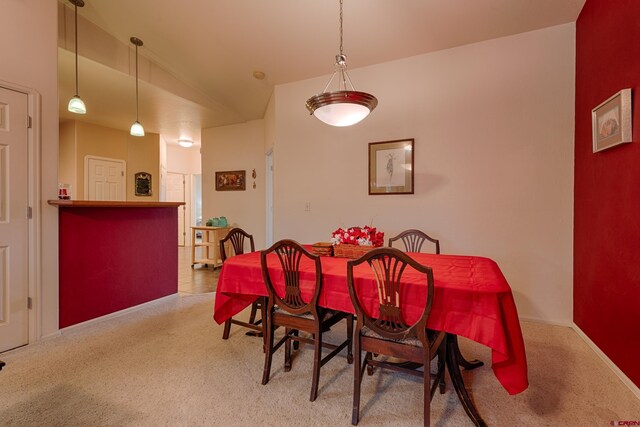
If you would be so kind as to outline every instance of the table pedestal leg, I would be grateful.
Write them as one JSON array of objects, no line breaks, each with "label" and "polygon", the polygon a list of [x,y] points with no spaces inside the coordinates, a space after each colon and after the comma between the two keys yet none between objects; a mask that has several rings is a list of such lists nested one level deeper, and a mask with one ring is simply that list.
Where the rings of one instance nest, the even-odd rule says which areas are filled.
[{"label": "table pedestal leg", "polygon": [[447,366],[454,388],[465,411],[475,425],[479,427],[485,427],[486,424],[479,414],[475,406],[469,396],[465,387],[462,376],[460,372],[459,366],[465,366],[462,361],[467,364],[475,365],[477,361],[468,362],[461,357],[457,341],[457,335],[447,333],[446,340],[447,349],[446,362]]},{"label": "table pedestal leg", "polygon": [[479,367],[484,365],[484,362],[477,360],[473,360],[467,361],[461,353],[457,339],[457,335],[451,335],[454,342],[452,344],[453,348],[452,350],[454,353],[460,367],[461,366],[467,370],[471,370]]}]

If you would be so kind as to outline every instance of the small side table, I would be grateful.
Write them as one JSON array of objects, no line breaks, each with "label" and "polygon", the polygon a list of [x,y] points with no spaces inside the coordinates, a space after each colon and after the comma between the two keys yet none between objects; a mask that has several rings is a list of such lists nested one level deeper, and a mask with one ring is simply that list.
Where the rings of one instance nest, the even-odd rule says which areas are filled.
[{"label": "small side table", "polygon": [[[193,269],[196,264],[212,265],[215,268],[221,265],[222,263],[219,252],[219,241],[225,237],[231,229],[230,227],[192,226],[192,262],[191,266]],[[202,247],[202,258],[196,258],[196,247]],[[196,235],[197,231],[202,231],[202,241],[199,243],[196,242]]]}]

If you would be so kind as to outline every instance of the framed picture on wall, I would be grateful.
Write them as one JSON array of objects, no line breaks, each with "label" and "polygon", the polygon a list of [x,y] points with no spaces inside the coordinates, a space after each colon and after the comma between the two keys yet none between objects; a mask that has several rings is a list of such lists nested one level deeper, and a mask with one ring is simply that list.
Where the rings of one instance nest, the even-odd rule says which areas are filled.
[{"label": "framed picture on wall", "polygon": [[369,143],[369,195],[410,194],[414,194],[414,175],[413,171],[414,155],[414,139],[397,140]]},{"label": "framed picture on wall", "polygon": [[601,151],[623,143],[632,142],[631,94],[631,89],[624,89],[615,94],[592,110],[593,153]]},{"label": "framed picture on wall", "polygon": [[216,191],[245,191],[246,179],[246,170],[238,170],[236,171],[221,171],[215,173],[216,187]]},{"label": "framed picture on wall", "polygon": [[139,172],[134,174],[135,184],[135,196],[152,196],[152,177],[150,173],[144,172]]}]

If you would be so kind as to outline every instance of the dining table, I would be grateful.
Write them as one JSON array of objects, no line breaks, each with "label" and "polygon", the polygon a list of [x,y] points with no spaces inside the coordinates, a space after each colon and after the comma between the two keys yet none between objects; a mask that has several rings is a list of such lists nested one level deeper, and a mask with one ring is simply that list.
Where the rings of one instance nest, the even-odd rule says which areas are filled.
[{"label": "dining table", "polygon": [[[528,386],[526,354],[516,306],[510,286],[496,263],[489,258],[477,256],[417,253],[407,254],[421,264],[432,268],[434,279],[434,296],[427,324],[428,329],[445,331],[447,335],[447,364],[452,382],[464,409],[476,426],[486,425],[470,397],[463,381],[459,366],[470,369],[482,366],[483,362],[465,360],[460,353],[457,337],[464,337],[491,348],[491,367],[495,376],[504,389],[511,395],[525,391]],[[239,313],[260,297],[268,295],[263,279],[259,251],[228,258],[222,268],[217,286],[214,307],[214,319],[219,324]],[[322,276],[322,287],[318,302],[321,307],[355,314],[347,286],[347,258],[321,256]],[[408,320],[418,318],[425,307],[426,291],[426,281],[406,273],[402,278],[411,284],[406,289],[413,289],[410,294],[404,296],[405,314]],[[300,269],[301,295],[310,294],[315,278],[313,263],[302,258]],[[275,256],[267,259],[268,274],[283,274]],[[373,273],[362,263],[353,275],[374,281]]]}]

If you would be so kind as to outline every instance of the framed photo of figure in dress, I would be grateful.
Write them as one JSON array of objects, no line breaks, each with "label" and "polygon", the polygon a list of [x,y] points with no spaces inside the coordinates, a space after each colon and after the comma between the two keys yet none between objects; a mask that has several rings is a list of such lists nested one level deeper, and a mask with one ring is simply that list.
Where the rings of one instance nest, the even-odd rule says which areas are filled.
[{"label": "framed photo of figure in dress", "polygon": [[369,143],[369,195],[410,194],[414,194],[414,139],[397,140]]}]

